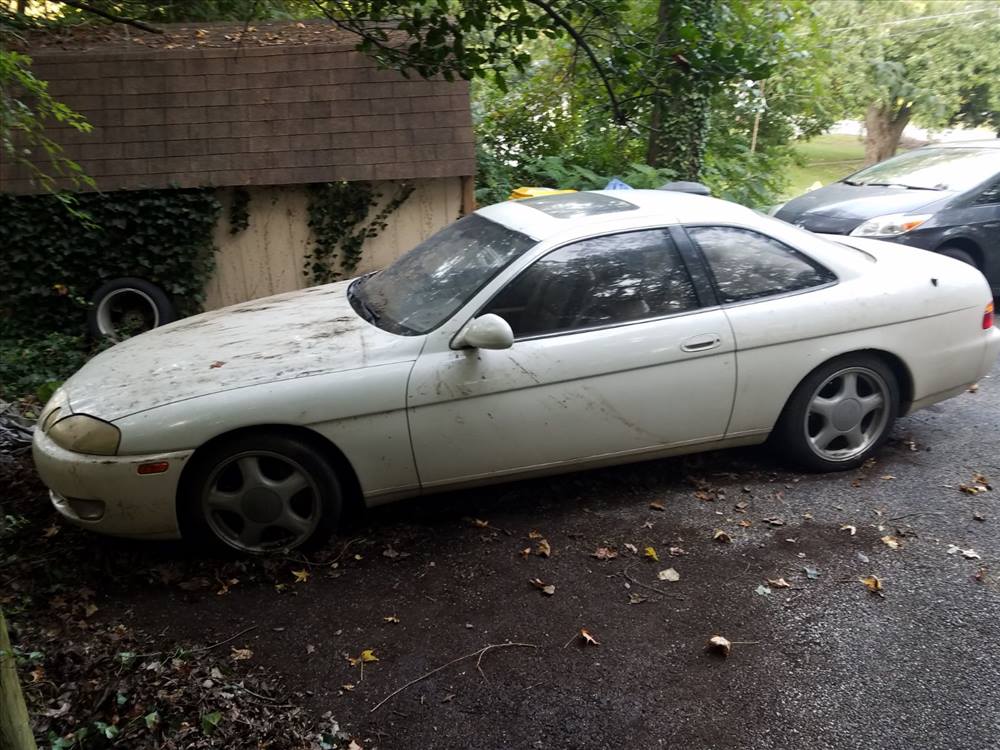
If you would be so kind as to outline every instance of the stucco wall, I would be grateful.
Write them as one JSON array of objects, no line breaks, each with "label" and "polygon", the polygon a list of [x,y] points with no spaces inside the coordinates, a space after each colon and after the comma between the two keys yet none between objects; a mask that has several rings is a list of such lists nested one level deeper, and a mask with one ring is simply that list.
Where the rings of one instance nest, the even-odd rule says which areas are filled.
[{"label": "stucco wall", "polygon": [[[230,234],[228,205],[215,229],[216,271],[206,288],[206,309],[212,309],[273,294],[302,288],[309,285],[304,269],[312,241],[308,221],[306,188],[300,186],[250,187],[249,226],[236,234]],[[360,264],[351,276],[383,267],[439,229],[457,219],[462,209],[462,177],[414,180],[415,189],[406,202],[389,217],[387,228],[375,238],[366,240]],[[383,203],[396,194],[396,185],[393,181],[374,184],[383,195]]]}]

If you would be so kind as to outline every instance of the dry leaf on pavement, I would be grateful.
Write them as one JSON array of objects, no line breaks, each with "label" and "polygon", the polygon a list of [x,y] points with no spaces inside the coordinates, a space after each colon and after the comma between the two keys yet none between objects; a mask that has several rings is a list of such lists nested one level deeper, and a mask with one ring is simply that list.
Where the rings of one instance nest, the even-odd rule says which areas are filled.
[{"label": "dry leaf on pavement", "polygon": [[732,646],[731,642],[727,639],[721,636],[716,635],[711,637],[707,642],[705,647],[706,651],[725,658],[730,654]]},{"label": "dry leaf on pavement", "polygon": [[776,579],[767,579],[767,584],[773,588],[790,588],[790,584],[782,577]]},{"label": "dry leaf on pavement", "polygon": [[541,591],[546,595],[550,596],[554,594],[556,587],[552,584],[548,584],[537,578],[530,579],[530,583]]},{"label": "dry leaf on pavement", "polygon": [[644,557],[658,562],[659,558],[655,548],[649,546],[644,549]]},{"label": "dry leaf on pavement", "polygon": [[544,538],[539,540],[536,549],[536,554],[543,557],[547,558],[551,556],[551,548],[549,542]]},{"label": "dry leaf on pavement", "polygon": [[662,581],[677,582],[680,578],[679,574],[673,567],[660,571],[657,575],[658,579]]},{"label": "dry leaf on pavement", "polygon": [[880,541],[884,544],[892,549],[898,549],[900,546],[900,542],[898,538],[894,536],[890,535],[886,535],[881,537]]},{"label": "dry leaf on pavement", "polygon": [[656,502],[652,502],[649,504],[649,508],[654,510],[661,511],[665,511],[665,507],[662,503]]},{"label": "dry leaf on pavement", "polygon": [[246,648],[242,649],[238,648],[231,648],[231,657],[233,661],[238,661],[249,660],[253,655],[252,649]]},{"label": "dry leaf on pavement", "polygon": [[848,531],[852,537],[855,535],[857,530],[855,525],[845,524],[840,527],[839,531]]},{"label": "dry leaf on pavement", "polygon": [[306,568],[301,570],[293,570],[292,573],[294,577],[296,583],[303,583],[309,580],[310,573]]},{"label": "dry leaf on pavement", "polygon": [[871,593],[882,595],[883,587],[881,580],[876,575],[868,575],[870,576],[863,577],[859,579]]},{"label": "dry leaf on pavement", "polygon": [[725,531],[720,529],[716,529],[713,534],[713,540],[717,542],[726,544],[731,543],[732,540],[730,535]]},{"label": "dry leaf on pavement", "polygon": [[598,646],[601,644],[584,628],[580,628],[579,634],[582,639],[585,646],[588,645]]},{"label": "dry leaf on pavement", "polygon": [[590,555],[595,558],[604,561],[613,559],[618,557],[618,552],[612,548],[604,547],[599,547]]}]

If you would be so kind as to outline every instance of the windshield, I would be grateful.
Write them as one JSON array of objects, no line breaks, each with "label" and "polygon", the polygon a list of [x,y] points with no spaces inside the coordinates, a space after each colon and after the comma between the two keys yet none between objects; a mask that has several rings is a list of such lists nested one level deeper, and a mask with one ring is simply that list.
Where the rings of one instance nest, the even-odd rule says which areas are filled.
[{"label": "windshield", "polygon": [[923,148],[909,152],[862,170],[844,179],[845,183],[855,185],[888,185],[917,189],[940,190],[962,192],[972,188],[1000,172],[1000,149],[974,147],[956,148]]},{"label": "windshield", "polygon": [[445,228],[418,245],[381,272],[356,280],[349,288],[348,293],[355,310],[369,321],[388,331],[404,335],[417,335],[429,332],[444,322],[505,267],[535,244],[531,238],[473,213]]}]

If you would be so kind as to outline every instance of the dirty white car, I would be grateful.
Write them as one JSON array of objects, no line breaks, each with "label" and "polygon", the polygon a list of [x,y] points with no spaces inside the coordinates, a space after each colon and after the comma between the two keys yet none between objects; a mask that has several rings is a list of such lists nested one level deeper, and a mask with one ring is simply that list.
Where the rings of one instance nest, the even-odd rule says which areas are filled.
[{"label": "dirty white car", "polygon": [[319,544],[328,536],[348,501],[374,505],[428,491],[774,440],[788,456],[813,471],[855,468],[880,446],[897,416],[961,393],[990,369],[1000,349],[989,287],[978,270],[950,258],[872,240],[820,237],[716,199],[661,190],[554,195],[490,206],[448,227],[378,274],[247,303],[186,319],[130,339],[97,356],[64,384],[42,413],[34,441],[35,462],[58,511],[77,524],[111,534],[151,538],[191,537],[254,553]]}]

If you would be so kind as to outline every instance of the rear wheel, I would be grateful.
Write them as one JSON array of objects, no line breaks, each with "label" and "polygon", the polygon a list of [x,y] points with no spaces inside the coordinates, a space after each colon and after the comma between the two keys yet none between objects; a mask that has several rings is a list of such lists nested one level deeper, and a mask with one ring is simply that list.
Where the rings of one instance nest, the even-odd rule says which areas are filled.
[{"label": "rear wheel", "polygon": [[899,386],[894,373],[879,357],[867,354],[855,354],[837,358],[816,369],[795,390],[775,430],[777,440],[796,463],[815,471],[840,471],[855,468],[864,462],[884,443],[898,414]]},{"label": "rear wheel", "polygon": [[220,544],[243,553],[258,554],[318,547],[327,540],[335,528],[341,509],[341,489],[336,474],[322,454],[306,441],[283,435],[249,434],[236,437],[199,455],[188,469],[178,509],[185,538],[216,546]]}]

